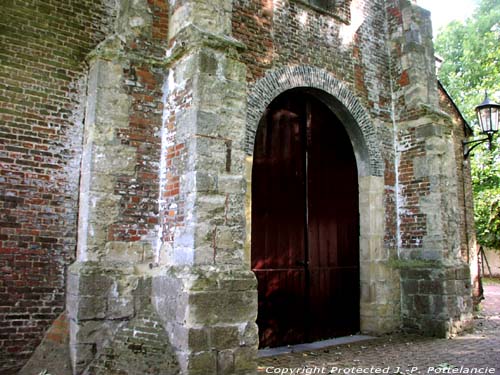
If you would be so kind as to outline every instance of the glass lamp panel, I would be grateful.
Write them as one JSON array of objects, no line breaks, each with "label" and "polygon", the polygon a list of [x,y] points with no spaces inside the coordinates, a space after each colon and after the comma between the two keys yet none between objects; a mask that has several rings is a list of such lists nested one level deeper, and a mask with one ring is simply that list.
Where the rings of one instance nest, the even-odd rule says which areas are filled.
[{"label": "glass lamp panel", "polygon": [[490,108],[485,107],[487,108],[482,108],[477,112],[479,112],[479,116],[480,124],[482,133],[488,133],[491,129],[491,123]]},{"label": "glass lamp panel", "polygon": [[499,129],[499,107],[492,107],[491,110],[491,122],[492,130],[493,132],[497,132]]},{"label": "glass lamp panel", "polygon": [[482,108],[478,111],[479,119],[479,124],[481,127],[481,133],[486,133],[490,127],[490,121],[489,110],[486,108]]}]

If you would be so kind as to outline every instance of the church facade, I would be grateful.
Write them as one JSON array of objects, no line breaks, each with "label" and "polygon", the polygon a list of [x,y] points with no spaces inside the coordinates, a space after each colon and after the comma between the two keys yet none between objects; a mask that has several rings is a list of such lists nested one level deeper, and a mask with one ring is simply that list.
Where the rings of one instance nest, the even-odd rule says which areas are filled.
[{"label": "church facade", "polygon": [[430,13],[409,0],[118,0],[52,1],[24,0],[5,3],[0,68],[1,163],[0,296],[1,373],[37,374],[45,369],[54,374],[255,374],[258,347],[289,345],[361,333],[377,335],[404,330],[447,338],[470,328],[477,267],[469,164],[463,157],[462,140],[473,133],[436,77]]}]

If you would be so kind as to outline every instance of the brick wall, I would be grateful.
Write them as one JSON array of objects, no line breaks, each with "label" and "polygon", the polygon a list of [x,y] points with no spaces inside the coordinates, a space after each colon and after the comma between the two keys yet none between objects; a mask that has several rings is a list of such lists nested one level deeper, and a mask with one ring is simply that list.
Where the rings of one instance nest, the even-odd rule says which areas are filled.
[{"label": "brick wall", "polygon": [[114,188],[114,194],[120,196],[120,206],[118,218],[108,229],[106,241],[116,241],[131,242],[142,241],[153,246],[156,237],[158,221],[158,172],[160,156],[160,130],[162,126],[163,103],[162,98],[162,88],[165,77],[164,69],[161,65],[153,64],[156,58],[158,62],[164,56],[167,44],[168,22],[168,9],[167,2],[163,0],[147,0],[153,16],[151,30],[129,42],[124,48],[124,53],[135,57],[123,67],[123,90],[131,100],[127,127],[118,129],[116,134],[122,145],[130,146],[136,149],[135,169],[132,175],[125,174],[118,177]]},{"label": "brick wall", "polygon": [[[0,258],[0,373],[14,373],[32,353],[48,327],[65,307],[65,269],[75,258],[78,193],[82,147],[87,67],[84,61],[87,54],[115,28],[116,2],[107,0],[61,1],[18,0],[3,2],[0,7],[1,19],[0,51]],[[120,219],[107,229],[107,241],[151,241],[151,234],[158,223],[157,201],[158,197],[159,133],[162,121],[162,99],[163,69],[151,62],[164,56],[168,31],[168,3],[163,0],[146,0],[151,23],[144,33],[128,39],[124,52],[136,57],[123,68],[123,91],[131,98],[127,126],[116,130],[115,136],[123,144],[136,149],[135,174],[117,177],[113,190],[120,198]]]},{"label": "brick wall", "polygon": [[[335,2],[340,6],[329,12],[323,12],[301,0],[274,1],[248,0],[233,1],[233,36],[244,43],[247,47],[241,54],[241,61],[247,65],[247,81],[251,84],[265,75],[266,71],[289,65],[306,65],[315,66],[326,70],[349,87],[375,121],[377,133],[382,144],[382,153],[386,167],[385,171],[386,193],[385,197],[386,217],[386,229],[385,244],[389,249],[397,246],[396,221],[394,146],[392,131],[392,120],[391,75],[395,69],[391,63],[386,42],[386,10],[382,1],[360,1],[347,12],[346,7],[352,5],[350,1]],[[392,21],[397,26],[400,18]]]},{"label": "brick wall", "polygon": [[460,227],[460,247],[462,258],[465,262],[469,262],[470,258],[474,258],[476,254],[470,254],[469,249],[475,247],[475,241],[476,241],[474,224],[472,186],[470,164],[464,160],[463,154],[464,148],[462,142],[466,137],[470,136],[470,131],[462,115],[449,97],[444,88],[439,85],[439,100],[441,109],[452,117],[454,125],[453,134],[454,147],[457,170],[457,177],[458,181],[457,186],[459,202],[458,213],[458,219]]},{"label": "brick wall", "polygon": [[43,333],[64,308],[64,283],[65,267],[74,259],[76,238],[76,214],[83,115],[80,92],[85,80],[83,58],[105,35],[107,28],[106,20],[111,10],[107,4],[98,0],[70,0],[62,2],[57,0],[7,0],[0,3],[0,138],[0,372],[4,374],[15,373],[42,339]]},{"label": "brick wall", "polygon": [[248,69],[248,81],[252,82],[263,76],[268,69],[289,65],[306,65],[317,66],[325,69],[344,82],[348,83],[364,102],[367,108],[376,115],[389,119],[391,107],[388,52],[385,46],[385,11],[381,1],[359,1],[351,18],[351,23],[347,24],[341,19],[317,10],[307,5],[302,1],[260,1],[255,0],[245,1],[240,0],[233,3],[233,36],[245,44],[247,48],[240,54]]}]

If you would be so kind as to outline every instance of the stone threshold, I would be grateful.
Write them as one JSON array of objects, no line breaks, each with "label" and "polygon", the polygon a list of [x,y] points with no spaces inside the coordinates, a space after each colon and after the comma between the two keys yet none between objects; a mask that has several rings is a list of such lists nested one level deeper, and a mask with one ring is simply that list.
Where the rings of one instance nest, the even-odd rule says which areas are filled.
[{"label": "stone threshold", "polygon": [[362,341],[369,340],[377,338],[376,337],[364,335],[353,335],[349,336],[325,340],[309,343],[285,346],[273,348],[267,348],[258,350],[258,358],[262,358],[298,352],[318,350],[328,347],[347,344],[356,343]]}]

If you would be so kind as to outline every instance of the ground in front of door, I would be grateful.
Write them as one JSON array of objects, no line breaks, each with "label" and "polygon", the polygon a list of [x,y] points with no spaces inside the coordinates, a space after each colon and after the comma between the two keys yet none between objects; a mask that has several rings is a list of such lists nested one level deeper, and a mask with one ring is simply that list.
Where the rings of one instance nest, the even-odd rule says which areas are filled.
[{"label": "ground in front of door", "polygon": [[486,299],[482,302],[482,309],[476,315],[474,332],[450,339],[438,339],[402,334],[392,335],[352,344],[329,347],[323,349],[263,358],[259,359],[259,373],[280,374],[384,374],[495,374],[500,375],[500,282],[488,283],[484,286]]}]

